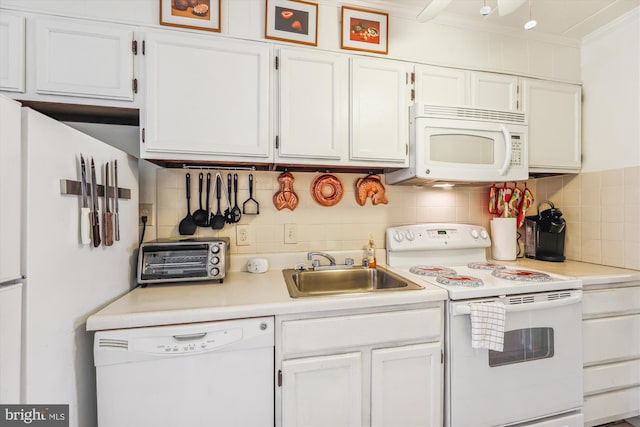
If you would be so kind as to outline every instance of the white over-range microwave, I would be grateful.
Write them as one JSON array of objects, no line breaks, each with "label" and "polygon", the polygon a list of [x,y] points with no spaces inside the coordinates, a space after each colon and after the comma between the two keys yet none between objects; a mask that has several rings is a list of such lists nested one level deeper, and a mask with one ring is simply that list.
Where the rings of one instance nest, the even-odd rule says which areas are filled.
[{"label": "white over-range microwave", "polygon": [[386,184],[422,185],[436,182],[473,183],[526,180],[528,176],[528,128],[525,114],[521,113],[458,107],[434,106],[417,102],[411,109],[410,156],[409,168],[386,170]]}]

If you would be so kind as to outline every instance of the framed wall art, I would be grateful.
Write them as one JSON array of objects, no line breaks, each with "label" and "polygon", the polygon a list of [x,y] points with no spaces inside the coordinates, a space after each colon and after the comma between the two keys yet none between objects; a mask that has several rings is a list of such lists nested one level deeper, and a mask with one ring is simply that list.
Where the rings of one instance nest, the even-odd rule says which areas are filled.
[{"label": "framed wall art", "polygon": [[220,32],[220,24],[221,0],[160,0],[160,24],[162,25],[203,30],[215,32]]},{"label": "framed wall art", "polygon": [[380,12],[363,9],[342,6],[342,25],[341,48],[344,49],[364,51],[384,54],[388,54],[388,14]]},{"label": "framed wall art", "polygon": [[317,46],[318,19],[318,4],[300,0],[266,0],[265,34],[265,38],[309,45],[313,46]]}]

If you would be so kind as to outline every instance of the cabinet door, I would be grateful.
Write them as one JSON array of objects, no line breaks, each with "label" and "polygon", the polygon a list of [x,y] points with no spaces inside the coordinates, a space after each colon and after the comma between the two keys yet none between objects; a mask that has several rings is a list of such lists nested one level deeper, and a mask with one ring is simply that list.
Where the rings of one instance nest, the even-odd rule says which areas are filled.
[{"label": "cabinet door", "polygon": [[581,87],[574,85],[528,79],[523,79],[523,108],[528,117],[529,125],[529,167],[531,172],[579,172],[581,165]]},{"label": "cabinet door", "polygon": [[638,332],[640,329],[640,315],[629,315],[595,319],[591,319],[583,321],[583,364],[588,365],[597,362],[612,361],[636,358],[640,358],[640,336]]},{"label": "cabinet door", "polygon": [[435,426],[442,425],[442,377],[441,348],[440,343],[430,343],[391,348],[373,350],[371,364],[371,427],[394,426]]},{"label": "cabinet door", "polygon": [[6,91],[21,92],[25,92],[25,21],[24,17],[9,14],[3,12],[0,16],[0,90]]},{"label": "cabinet door", "polygon": [[132,43],[134,39],[134,31],[129,27],[112,24],[84,23],[69,19],[35,19],[36,40],[35,47],[36,90],[37,94],[52,94],[133,101],[133,80],[134,76]]},{"label": "cabinet door", "polygon": [[408,68],[404,63],[395,61],[365,58],[351,58],[351,149],[350,156],[351,160],[364,160],[395,164],[400,166],[408,164],[408,131],[409,125]]},{"label": "cabinet door", "polygon": [[286,360],[282,362],[282,423],[283,427],[305,426],[332,427],[362,426],[362,361],[360,352]]},{"label": "cabinet door", "polygon": [[144,136],[141,152],[144,158],[178,158],[194,160],[235,160],[268,161],[270,157],[269,130],[269,78],[270,48],[264,44],[217,39],[203,36],[184,36],[172,31],[157,33],[148,33],[146,39],[146,88],[145,99]]},{"label": "cabinet door", "polygon": [[21,230],[20,223],[22,219],[21,156],[21,107],[18,102],[0,95],[0,282],[8,281],[21,278]]},{"label": "cabinet door", "polygon": [[422,65],[415,66],[415,101],[431,105],[446,106],[464,106],[468,105],[468,71],[458,69],[442,67]]},{"label": "cabinet door", "polygon": [[510,111],[514,112],[518,111],[518,77],[493,73],[471,72],[471,106],[475,108],[504,111]]},{"label": "cabinet door", "polygon": [[278,156],[286,160],[301,163],[316,162],[320,159],[337,162],[346,160],[348,153],[348,57],[343,55],[296,49],[282,48],[279,52],[278,88],[279,94],[279,139]]}]

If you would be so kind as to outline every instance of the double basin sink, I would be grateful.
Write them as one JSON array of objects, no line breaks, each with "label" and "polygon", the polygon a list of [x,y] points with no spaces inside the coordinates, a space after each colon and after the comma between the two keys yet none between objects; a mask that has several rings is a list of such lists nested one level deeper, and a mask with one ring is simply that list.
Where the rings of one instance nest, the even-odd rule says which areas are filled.
[{"label": "double basin sink", "polygon": [[282,270],[289,294],[293,298],[315,296],[335,295],[357,293],[388,292],[423,289],[424,288],[380,267],[373,268],[357,267],[338,268],[315,270],[306,270],[286,269]]}]

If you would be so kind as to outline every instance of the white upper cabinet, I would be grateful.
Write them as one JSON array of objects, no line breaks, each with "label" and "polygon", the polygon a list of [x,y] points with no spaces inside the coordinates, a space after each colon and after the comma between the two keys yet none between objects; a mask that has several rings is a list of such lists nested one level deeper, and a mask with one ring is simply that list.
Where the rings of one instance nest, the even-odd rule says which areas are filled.
[{"label": "white upper cabinet", "polygon": [[518,77],[516,76],[443,67],[423,65],[415,65],[415,101],[432,105],[451,107],[470,107],[484,109],[515,112],[519,110],[518,99]]},{"label": "white upper cabinet", "polygon": [[529,166],[530,172],[566,173],[579,172],[581,167],[581,87],[577,85],[566,84],[532,79],[523,79],[523,108],[528,118],[529,128]]},{"label": "white upper cabinet", "polygon": [[363,164],[374,162],[378,164],[387,164],[397,166],[408,166],[409,98],[410,89],[409,80],[410,66],[404,62],[373,58],[352,57],[350,75],[351,103],[350,120],[351,130],[350,159],[351,163],[363,162]]},{"label": "white upper cabinet", "polygon": [[302,163],[307,164],[317,162],[329,164],[345,162],[348,156],[349,137],[348,116],[349,103],[348,94],[348,56],[305,49],[281,48],[278,53],[278,145],[276,149],[276,163]]},{"label": "white upper cabinet", "polygon": [[70,19],[38,17],[34,19],[35,31],[35,43],[29,45],[34,49],[35,93],[40,94],[47,94],[132,101],[134,97],[134,55],[132,49],[135,34],[131,27]]},{"label": "white upper cabinet", "polygon": [[494,110],[515,112],[519,110],[518,99],[518,77],[509,75],[483,72],[470,72],[471,88],[470,92],[471,98],[471,106],[475,108]]},{"label": "white upper cabinet", "polygon": [[0,90],[4,91],[19,92],[25,92],[25,19],[24,17],[3,12],[0,15]]},{"label": "white upper cabinet", "polygon": [[270,162],[272,158],[270,139],[270,69],[271,47],[261,43],[235,41],[217,37],[194,35],[184,35],[176,31],[168,30],[148,33],[146,39],[145,67],[146,71],[144,107],[141,117],[142,136],[141,151],[142,158],[230,161]]},{"label": "white upper cabinet", "polygon": [[415,91],[414,95],[415,101],[432,105],[447,106],[465,106],[469,104],[468,93],[468,73],[466,70],[424,65],[415,65]]}]

